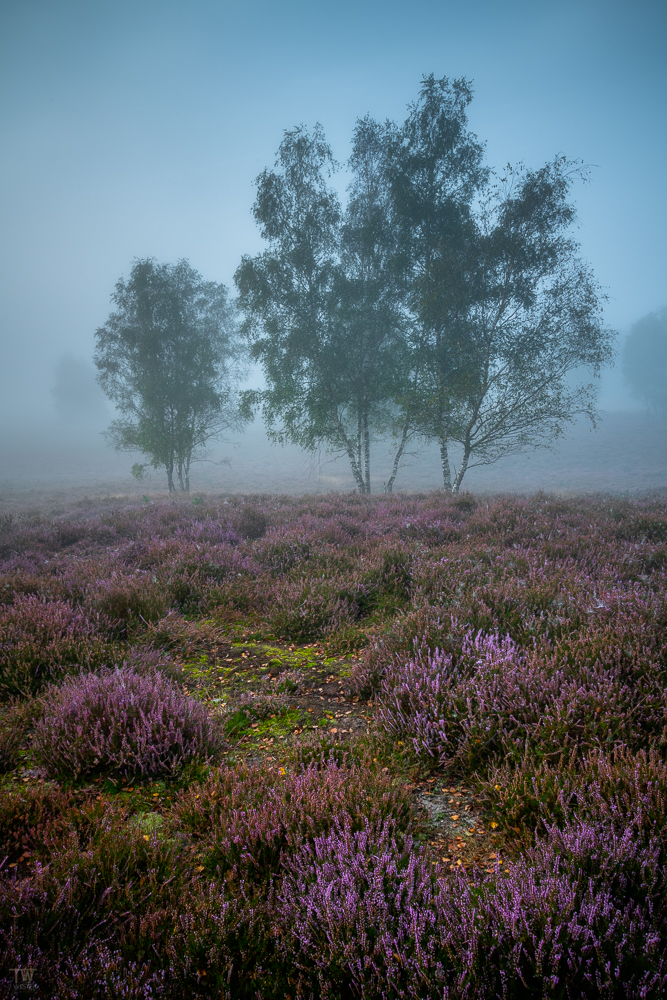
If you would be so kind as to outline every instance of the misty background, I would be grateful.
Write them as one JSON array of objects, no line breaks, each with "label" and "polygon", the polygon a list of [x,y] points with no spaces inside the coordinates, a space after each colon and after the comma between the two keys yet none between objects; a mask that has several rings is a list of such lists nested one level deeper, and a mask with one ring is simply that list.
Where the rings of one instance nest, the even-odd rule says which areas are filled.
[{"label": "misty background", "polygon": [[[0,7],[0,219],[0,491],[5,504],[45,492],[163,491],[165,475],[158,471],[140,485],[129,474],[136,456],[115,453],[100,436],[114,414],[97,385],[91,359],[95,331],[108,317],[113,286],[138,256],[173,262],[184,257],[206,278],[229,286],[242,255],[263,249],[251,212],[255,176],[273,163],[284,129],[320,121],[339,161],[347,159],[354,120],[367,112],[379,119],[402,119],[424,73],[470,78],[475,86],[469,125],[486,144],[487,163],[520,162],[536,167],[560,152],[592,166],[590,183],[575,189],[582,252],[608,296],[605,321],[619,332],[619,351],[634,322],[667,304],[667,198],[667,66],[664,56],[667,8],[662,0],[550,2],[395,2],[325,4],[142,0],[91,3],[6,0]],[[599,429],[578,423],[553,453],[533,452],[468,472],[464,488],[475,490],[638,490],[667,487],[666,421],[648,413],[623,382],[619,360],[600,380]],[[354,488],[347,461],[270,445],[259,420],[225,443],[212,443],[207,461],[193,466],[193,490],[298,492]],[[442,482],[436,445],[407,457],[395,489],[435,489]],[[379,446],[374,487],[377,492],[390,470]],[[261,387],[260,373],[251,371],[247,386]],[[333,179],[343,196],[346,180],[342,172]]]}]

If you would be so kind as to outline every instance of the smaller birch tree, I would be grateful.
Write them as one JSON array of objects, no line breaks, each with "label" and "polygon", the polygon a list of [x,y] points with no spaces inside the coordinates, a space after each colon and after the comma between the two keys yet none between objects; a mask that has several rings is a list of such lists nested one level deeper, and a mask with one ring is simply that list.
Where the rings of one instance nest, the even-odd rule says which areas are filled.
[{"label": "smaller birch tree", "polygon": [[[230,429],[240,429],[242,421],[234,388],[244,372],[235,316],[224,285],[205,281],[184,259],[173,265],[146,259],[134,261],[129,280],[119,279],[111,299],[117,308],[97,331],[94,359],[99,384],[121,413],[104,435],[119,450],[142,452],[154,468],[165,468],[169,492],[189,491],[191,462],[201,457],[206,441]],[[140,477],[145,465],[136,464],[132,472]]]}]

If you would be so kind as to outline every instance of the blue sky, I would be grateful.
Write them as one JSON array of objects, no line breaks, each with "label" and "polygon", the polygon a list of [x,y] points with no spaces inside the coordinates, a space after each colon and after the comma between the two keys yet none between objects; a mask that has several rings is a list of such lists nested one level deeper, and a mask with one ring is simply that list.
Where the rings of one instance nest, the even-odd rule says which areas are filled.
[{"label": "blue sky", "polygon": [[521,160],[534,167],[560,152],[591,165],[591,183],[576,187],[582,249],[609,296],[607,322],[624,333],[639,316],[667,304],[667,3],[663,0],[504,0],[324,3],[208,0],[4,0],[0,5],[0,301],[0,416],[49,413],[54,362],[65,351],[89,358],[95,330],[107,318],[112,287],[137,255],[168,261],[186,257],[205,277],[230,284],[241,254],[257,252],[261,245],[251,214],[254,177],[273,160],[284,129],[320,121],[339,161],[345,160],[355,119],[365,114],[401,120],[425,73],[472,79],[475,89],[469,124],[487,144],[487,162],[496,167]]}]

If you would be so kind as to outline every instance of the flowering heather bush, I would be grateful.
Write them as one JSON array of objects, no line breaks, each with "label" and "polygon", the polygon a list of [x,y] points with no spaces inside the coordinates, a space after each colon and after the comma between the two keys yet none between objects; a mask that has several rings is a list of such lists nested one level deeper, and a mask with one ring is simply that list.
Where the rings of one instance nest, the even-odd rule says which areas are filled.
[{"label": "flowering heather bush", "polygon": [[124,667],[67,680],[60,688],[50,690],[44,697],[45,716],[37,725],[33,740],[33,752],[50,774],[79,778],[95,774],[152,777],[177,773],[188,760],[211,758],[219,750],[220,738],[204,706],[199,702],[182,694],[172,683],[158,673],[139,674],[130,668]]},{"label": "flowering heather bush", "polygon": [[[17,717],[9,725],[7,760],[15,762],[19,730],[34,777],[32,753],[64,775],[175,773],[188,752],[208,758],[220,739],[202,702],[190,702],[158,672],[169,673],[168,655],[196,658],[229,641],[231,622],[256,635],[317,639],[328,653],[367,646],[348,683],[356,694],[374,698],[385,735],[370,734],[375,746],[412,745],[425,765],[463,775],[515,851],[515,861],[491,873],[445,871],[409,840],[411,799],[375,767],[348,762],[368,758],[363,736],[350,756],[331,738],[336,759],[321,760],[305,732],[291,759],[302,761],[292,774],[236,763],[181,791],[174,783],[143,823],[136,818],[134,791],[105,801],[101,782],[78,798],[55,785],[14,788],[0,799],[0,924],[0,977],[5,993],[13,989],[10,968],[33,963],[44,996],[177,996],[263,1000],[315,997],[371,998],[659,997],[667,991],[666,833],[667,774],[667,503],[664,499],[451,497],[439,493],[421,496],[256,497],[135,503],[106,500],[51,519],[22,515],[3,521],[0,544],[0,684],[7,702],[13,662],[25,663],[38,684],[86,668],[40,700],[45,719]],[[239,704],[245,722],[281,712],[291,699],[269,683]],[[123,658],[121,671],[98,669]]]},{"label": "flowering heather bush", "polygon": [[443,763],[459,765],[469,773],[494,756],[520,755],[529,745],[547,755],[576,747],[594,747],[601,743],[643,746],[650,739],[661,742],[665,725],[665,667],[660,663],[635,663],[632,653],[625,657],[615,649],[606,660],[578,657],[569,665],[559,655],[561,650],[543,642],[523,652],[510,637],[467,633],[459,656],[419,648],[407,662],[396,656],[381,682],[379,718],[386,729],[397,737],[411,738],[417,753],[439,756]]},{"label": "flowering heather bush", "polygon": [[277,635],[296,640],[305,641],[322,638],[354,622],[359,611],[353,596],[347,593],[346,584],[342,579],[338,581],[302,581],[286,582],[276,589],[269,620],[272,631]]},{"label": "flowering heather bush", "polygon": [[191,621],[178,612],[172,612],[155,623],[150,623],[146,631],[146,639],[155,647],[171,651],[176,651],[186,657],[195,655],[203,649],[209,649],[218,643],[220,636],[220,629],[213,622]]},{"label": "flowering heather bush", "polygon": [[108,654],[109,648],[100,635],[106,625],[100,617],[58,600],[48,601],[33,595],[17,595],[12,605],[0,605],[0,699],[18,695],[25,697],[34,694],[51,681],[76,668],[97,665]]},{"label": "flowering heather bush", "polygon": [[631,820],[640,835],[663,827],[667,822],[667,766],[654,749],[633,754],[624,746],[609,755],[595,750],[582,760],[578,760],[575,754],[565,755],[555,764],[539,760],[529,753],[517,766],[514,762],[504,762],[489,773],[488,781],[481,784],[481,793],[490,813],[511,832],[522,833],[530,843],[534,831],[541,831],[546,823],[562,825],[574,816],[596,822],[612,823],[617,831],[623,830]]},{"label": "flowering heather bush", "polygon": [[453,995],[459,996],[466,975],[458,973],[447,953],[447,944],[455,956],[456,944],[465,946],[465,931],[475,931],[470,921],[451,921],[456,907],[438,907],[438,887],[428,864],[412,850],[410,840],[395,841],[392,822],[354,832],[342,821],[328,834],[320,836],[285,862],[286,874],[279,893],[280,920],[287,932],[283,947],[301,973],[298,996],[309,996],[314,985],[319,997],[359,996],[363,998],[441,995],[445,982]]},{"label": "flowering heather bush", "polygon": [[563,830],[552,829],[547,839],[528,852],[504,878],[499,878],[485,901],[485,926],[479,945],[480,979],[488,981],[488,995],[499,995],[504,983],[508,985],[507,996],[547,995],[557,989],[569,996],[660,996],[667,986],[667,876],[664,835],[650,837],[646,843],[636,837],[631,824],[620,835],[609,825],[575,820]]},{"label": "flowering heather bush", "polygon": [[179,850],[152,837],[150,841],[108,811],[92,837],[88,830],[71,837],[61,850],[52,852],[47,866],[35,864],[30,878],[0,875],[0,983],[7,989],[13,982],[12,968],[31,966],[41,994],[52,997],[143,997],[175,995],[161,990],[168,977],[164,956],[151,949],[175,923],[180,897],[194,874],[186,869],[179,879],[173,876],[179,868]]},{"label": "flowering heather bush", "polygon": [[74,834],[91,835],[100,811],[88,792],[65,790],[50,782],[26,787],[7,788],[0,799],[0,859],[9,858],[10,862],[16,861],[25,854],[38,855],[44,863],[53,852],[63,848]]},{"label": "flowering heather bush", "polygon": [[25,723],[20,713],[15,706],[11,706],[0,714],[0,775],[12,770],[17,765],[19,758],[19,753],[23,740],[25,728]]},{"label": "flowering heather bush", "polygon": [[318,838],[285,863],[287,873],[279,893],[281,920],[291,932],[285,947],[303,974],[303,996],[309,995],[309,981],[316,980],[323,998],[354,994],[364,998],[437,996],[483,998],[536,996],[659,996],[667,984],[667,919],[665,839],[653,837],[643,844],[628,827],[620,836],[606,825],[575,822],[564,830],[550,829],[548,838],[505,874],[487,878],[456,876],[440,883],[421,857],[392,842],[387,830],[351,833],[343,828]]},{"label": "flowering heather bush", "polygon": [[175,816],[180,828],[206,840],[208,866],[220,865],[223,870],[231,869],[244,879],[267,881],[278,868],[284,854],[290,854],[315,837],[334,828],[338,822],[346,822],[353,832],[370,824],[374,829],[392,816],[399,830],[410,827],[412,816],[408,796],[386,777],[365,773],[357,767],[340,766],[332,760],[312,764],[295,773],[281,775],[262,767],[250,768],[245,765],[224,769],[215,774],[202,786],[186,793],[175,807]]}]

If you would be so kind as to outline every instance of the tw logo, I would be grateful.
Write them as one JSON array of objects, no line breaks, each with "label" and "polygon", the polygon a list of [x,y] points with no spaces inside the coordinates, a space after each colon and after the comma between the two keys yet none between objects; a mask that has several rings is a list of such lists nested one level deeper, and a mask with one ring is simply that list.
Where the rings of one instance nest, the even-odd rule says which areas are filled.
[{"label": "tw logo", "polygon": [[37,985],[33,980],[34,968],[32,967],[28,967],[24,968],[15,968],[11,970],[14,974],[15,980],[14,979],[15,987],[19,990],[26,990],[35,989]]}]

